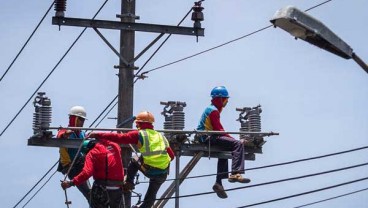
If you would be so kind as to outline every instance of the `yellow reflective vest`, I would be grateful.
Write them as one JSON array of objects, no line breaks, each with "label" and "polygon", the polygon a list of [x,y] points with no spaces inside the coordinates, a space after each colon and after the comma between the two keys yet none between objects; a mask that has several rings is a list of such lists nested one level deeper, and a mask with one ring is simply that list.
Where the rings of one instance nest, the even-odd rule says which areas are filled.
[{"label": "yellow reflective vest", "polygon": [[167,148],[169,147],[169,144],[166,138],[160,133],[154,130],[150,129],[143,129],[145,130],[140,130],[139,133],[142,139],[142,145],[139,149],[140,152],[143,157],[143,159],[144,163],[150,166],[161,169],[165,169],[167,168],[169,164],[171,159],[167,152]]}]

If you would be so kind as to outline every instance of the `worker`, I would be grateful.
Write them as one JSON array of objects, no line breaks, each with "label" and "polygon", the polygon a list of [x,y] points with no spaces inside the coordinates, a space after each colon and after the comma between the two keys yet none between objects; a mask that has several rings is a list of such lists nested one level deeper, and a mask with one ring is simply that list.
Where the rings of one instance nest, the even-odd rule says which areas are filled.
[{"label": "worker", "polygon": [[91,208],[124,208],[123,193],[124,173],[121,155],[121,149],[119,145],[113,142],[106,140],[85,140],[82,147],[82,153],[86,154],[85,164],[82,171],[70,181],[64,181],[60,184],[64,190],[75,185],[77,186],[84,183],[93,175],[94,182],[91,191],[90,204]]},{"label": "worker", "polygon": [[134,179],[139,169],[149,180],[149,186],[144,198],[144,201],[139,205],[133,207],[146,208],[150,208],[154,204],[158,190],[167,178],[170,161],[174,159],[174,153],[170,147],[166,138],[160,133],[154,130],[153,124],[155,120],[153,114],[147,111],[143,111],[138,114],[135,121],[137,129],[126,133],[92,133],[88,136],[100,139],[106,139],[123,144],[132,143],[136,144],[138,149],[141,154],[138,159],[132,159],[128,166],[125,184],[125,189],[129,191],[134,190]]},{"label": "worker", "polygon": [[[249,183],[251,179],[243,178],[241,174],[244,173],[244,147],[243,143],[239,140],[234,139],[234,138],[227,134],[215,134],[217,135],[201,136],[199,141],[207,144],[219,146],[227,150],[231,151],[232,155],[232,170],[229,176],[228,163],[228,159],[218,159],[217,168],[217,172],[216,181],[214,185],[213,184],[213,189],[216,193],[218,197],[223,198],[227,198],[227,195],[222,184],[222,179],[228,178],[228,181],[231,182]],[[218,86],[213,88],[211,92],[211,98],[212,96],[211,104],[204,111],[201,117],[198,125],[197,130],[218,131],[225,131],[221,123],[220,118],[220,114],[228,102],[229,96],[227,89],[223,86]]]},{"label": "worker", "polygon": [[[59,162],[58,171],[63,173],[64,175],[67,174],[68,178],[72,179],[82,171],[84,164],[85,158],[80,152],[77,156],[78,148],[68,148],[62,147],[59,149],[60,157]],[[83,106],[74,106],[70,109],[69,114],[69,122],[68,127],[83,127],[86,116],[86,112]],[[83,140],[85,137],[85,132],[80,130],[74,130],[60,129],[57,134],[57,138],[70,139],[79,139]],[[91,188],[89,182],[83,182],[85,183],[78,184],[77,187],[87,200],[88,202]],[[71,168],[72,162],[76,156],[75,162]]]}]

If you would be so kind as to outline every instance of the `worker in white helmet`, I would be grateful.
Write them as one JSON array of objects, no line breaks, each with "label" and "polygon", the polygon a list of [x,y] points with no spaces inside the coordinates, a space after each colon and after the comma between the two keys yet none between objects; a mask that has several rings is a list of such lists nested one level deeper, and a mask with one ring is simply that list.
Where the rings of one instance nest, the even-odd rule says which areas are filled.
[{"label": "worker in white helmet", "polygon": [[[72,179],[82,171],[84,164],[84,156],[80,152],[77,156],[78,149],[61,147],[59,151],[60,155],[58,171],[68,175],[68,179]],[[86,112],[83,106],[75,106],[70,109],[69,115],[69,122],[68,127],[83,127],[86,116]],[[70,139],[85,139],[85,132],[78,130],[72,130],[62,129],[58,131],[57,138]],[[91,187],[88,181],[87,181],[77,186],[77,187],[87,200],[89,202]],[[76,158],[74,165],[70,168],[70,167],[75,156]],[[69,173],[68,172],[69,168],[70,169]]]}]

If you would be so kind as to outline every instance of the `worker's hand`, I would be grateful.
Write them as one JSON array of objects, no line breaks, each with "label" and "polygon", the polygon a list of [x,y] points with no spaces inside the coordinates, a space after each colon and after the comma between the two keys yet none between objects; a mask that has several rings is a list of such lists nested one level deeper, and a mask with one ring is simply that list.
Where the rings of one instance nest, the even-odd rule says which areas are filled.
[{"label": "worker's hand", "polygon": [[61,181],[61,186],[64,190],[71,187],[71,186],[75,186],[74,185],[72,181]]},{"label": "worker's hand", "polygon": [[99,135],[100,137],[99,133],[95,132],[92,132],[88,134],[87,137],[88,138],[92,138],[99,139]]},{"label": "worker's hand", "polygon": [[65,131],[61,136],[61,138],[62,138],[66,139],[70,137],[70,136],[73,132],[73,131],[69,129]]}]

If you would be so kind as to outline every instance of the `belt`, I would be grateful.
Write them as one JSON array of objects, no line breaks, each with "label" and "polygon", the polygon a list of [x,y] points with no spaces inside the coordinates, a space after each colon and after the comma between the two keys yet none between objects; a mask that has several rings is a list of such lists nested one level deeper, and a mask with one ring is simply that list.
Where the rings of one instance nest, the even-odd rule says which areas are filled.
[{"label": "belt", "polygon": [[105,188],[108,190],[116,190],[121,189],[121,187],[113,186],[106,186]]},{"label": "belt", "polygon": [[107,187],[115,187],[119,188],[119,187],[123,186],[124,182],[123,180],[119,181],[121,180],[102,180],[98,179],[93,182],[97,184],[97,185],[101,185]]}]

